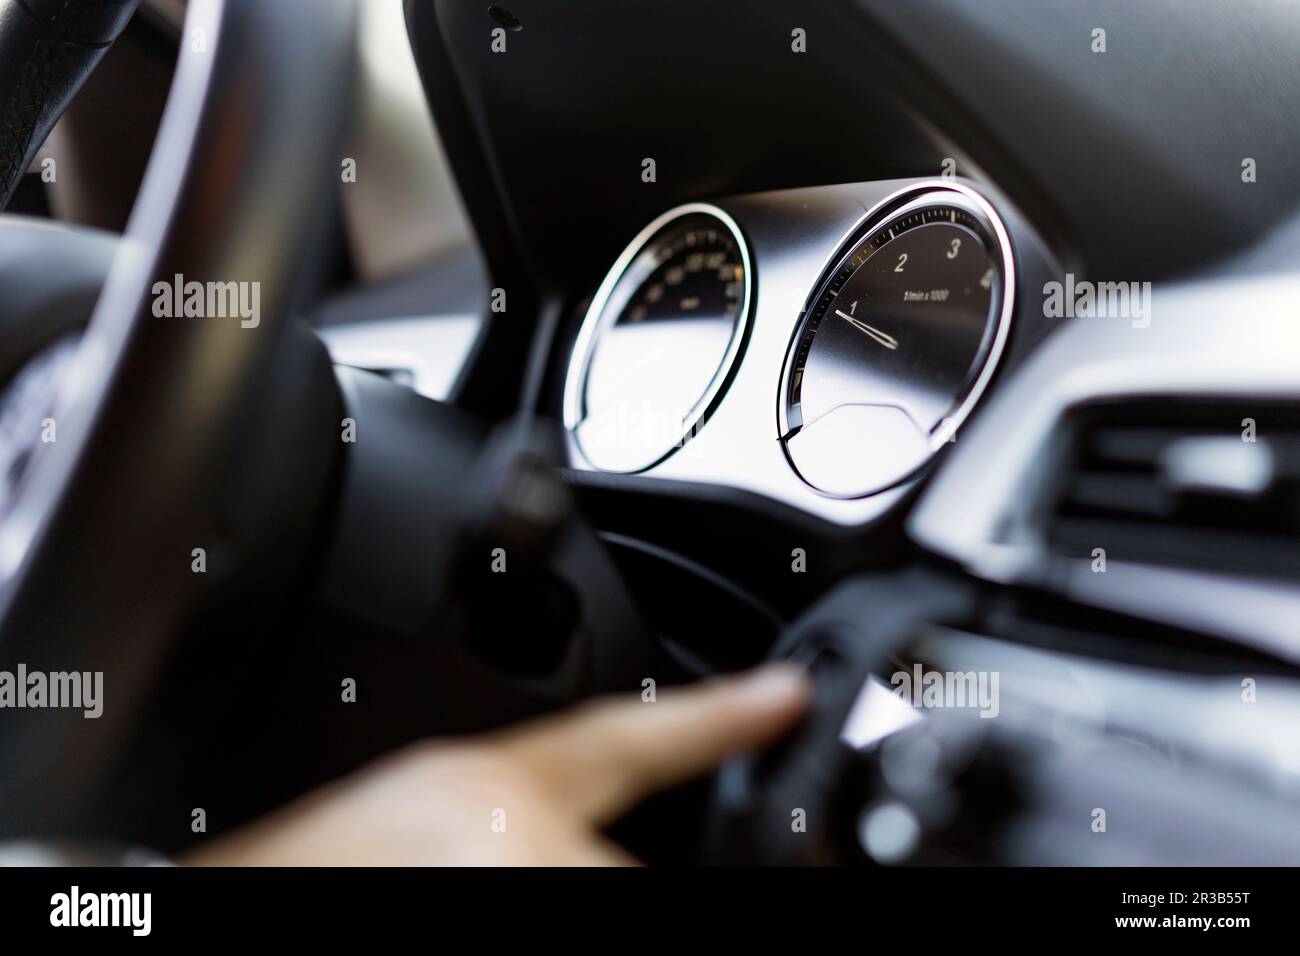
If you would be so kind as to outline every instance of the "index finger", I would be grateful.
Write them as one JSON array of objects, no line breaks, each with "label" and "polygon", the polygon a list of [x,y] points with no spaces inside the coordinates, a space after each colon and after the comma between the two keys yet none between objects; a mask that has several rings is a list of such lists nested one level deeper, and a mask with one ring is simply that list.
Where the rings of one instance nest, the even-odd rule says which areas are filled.
[{"label": "index finger", "polygon": [[653,703],[636,699],[602,701],[504,733],[495,744],[511,760],[523,766],[555,800],[570,803],[581,816],[599,825],[611,822],[647,795],[704,773],[732,755],[773,741],[795,724],[807,707],[811,689],[806,674],[790,665],[770,665],[748,675],[718,679],[696,685],[662,689]]}]

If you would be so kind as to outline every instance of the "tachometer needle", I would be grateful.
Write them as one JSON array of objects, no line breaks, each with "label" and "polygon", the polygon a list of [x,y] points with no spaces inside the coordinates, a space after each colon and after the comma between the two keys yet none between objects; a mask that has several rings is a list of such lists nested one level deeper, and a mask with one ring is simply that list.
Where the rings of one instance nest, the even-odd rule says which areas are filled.
[{"label": "tachometer needle", "polygon": [[896,350],[899,344],[897,339],[867,324],[840,310],[835,310],[835,314],[845,320],[883,346],[891,350]]}]

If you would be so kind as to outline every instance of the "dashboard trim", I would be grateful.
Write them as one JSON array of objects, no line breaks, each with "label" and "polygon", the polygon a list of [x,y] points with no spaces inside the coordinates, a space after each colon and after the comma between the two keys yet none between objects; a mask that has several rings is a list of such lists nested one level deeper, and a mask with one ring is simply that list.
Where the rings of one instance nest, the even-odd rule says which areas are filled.
[{"label": "dashboard trim", "polygon": [[1290,277],[1253,277],[1237,279],[1154,284],[1151,300],[1160,302],[1160,318],[1141,326],[1108,318],[1070,318],[992,399],[983,414],[932,481],[907,521],[907,533],[919,546],[983,580],[1062,593],[1074,601],[1180,627],[1193,626],[1295,661],[1292,629],[1277,629],[1284,613],[1239,613],[1241,607],[1300,610],[1300,589],[1293,582],[1114,561],[1103,575],[1093,574],[1088,560],[1061,556],[1048,546],[1038,508],[1051,487],[1057,444],[1068,415],[1094,404],[1119,400],[1254,400],[1265,410],[1271,402],[1294,403],[1300,395],[1300,331],[1283,303],[1294,301],[1300,286]]}]

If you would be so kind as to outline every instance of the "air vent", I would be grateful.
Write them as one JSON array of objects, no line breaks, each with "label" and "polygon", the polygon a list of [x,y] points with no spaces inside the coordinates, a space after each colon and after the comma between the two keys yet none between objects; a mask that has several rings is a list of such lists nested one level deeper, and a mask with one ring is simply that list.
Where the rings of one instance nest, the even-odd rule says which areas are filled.
[{"label": "air vent", "polygon": [[1100,547],[1109,561],[1141,562],[1300,580],[1300,408],[1263,402],[1186,403],[1154,402],[1092,406],[1075,416],[1067,468],[1050,513],[1048,541],[1057,553],[1092,558]]}]

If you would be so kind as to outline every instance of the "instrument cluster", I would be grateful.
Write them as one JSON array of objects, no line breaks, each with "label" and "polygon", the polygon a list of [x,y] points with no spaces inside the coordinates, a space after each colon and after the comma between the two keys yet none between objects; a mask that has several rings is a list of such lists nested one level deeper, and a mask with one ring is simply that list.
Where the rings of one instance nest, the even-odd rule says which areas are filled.
[{"label": "instrument cluster", "polygon": [[659,217],[633,239],[604,278],[579,328],[565,379],[564,416],[574,468],[714,483],[752,490],[848,525],[871,518],[892,503],[957,434],[991,381],[1006,349],[1014,318],[1016,275],[1011,233],[993,201],[972,184],[956,180],[920,180],[792,190],[682,206]]}]

